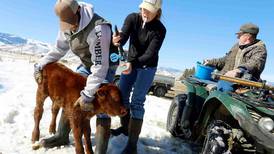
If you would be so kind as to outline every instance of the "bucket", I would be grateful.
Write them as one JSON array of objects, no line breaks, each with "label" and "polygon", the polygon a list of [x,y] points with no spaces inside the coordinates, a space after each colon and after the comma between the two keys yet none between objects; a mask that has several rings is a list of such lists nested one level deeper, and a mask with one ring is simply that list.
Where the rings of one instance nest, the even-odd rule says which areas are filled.
[{"label": "bucket", "polygon": [[211,80],[212,78],[211,79],[211,74],[214,70],[215,68],[203,65],[199,62],[197,62],[196,67],[195,73],[195,77],[196,77],[200,79],[207,80]]}]

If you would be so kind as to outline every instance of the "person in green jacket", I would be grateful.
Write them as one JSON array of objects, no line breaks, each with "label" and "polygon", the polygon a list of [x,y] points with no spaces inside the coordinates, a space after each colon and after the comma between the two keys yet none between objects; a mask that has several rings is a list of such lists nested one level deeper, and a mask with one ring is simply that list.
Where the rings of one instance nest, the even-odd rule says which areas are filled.
[{"label": "person in green jacket", "polygon": [[[230,77],[236,77],[240,78],[248,76],[250,80],[258,81],[262,72],[264,69],[267,56],[267,51],[265,45],[262,40],[256,39],[259,32],[259,27],[251,23],[248,23],[241,26],[239,31],[236,33],[238,41],[230,50],[224,57],[211,59],[212,60],[205,60],[203,65],[214,67],[220,71],[219,73]],[[182,115],[185,115],[182,117],[183,125],[183,132],[185,136],[190,137],[191,133],[189,124],[191,119],[190,116],[193,109],[192,108],[193,104],[190,105],[186,104],[190,107],[184,107]],[[217,89],[221,91],[226,92],[234,91],[234,84],[226,81],[220,80],[217,85]],[[195,108],[195,110],[201,110],[199,109]]]},{"label": "person in green jacket", "polygon": [[[237,77],[241,78],[246,73],[250,74],[249,80],[258,81],[260,80],[260,76],[264,69],[267,57],[267,52],[265,44],[262,40],[256,39],[259,32],[259,28],[257,25],[250,23],[246,23],[241,26],[239,31],[236,34],[239,41],[235,44],[233,46],[227,54],[223,57],[209,60],[205,60],[204,65],[215,67],[219,70],[221,74],[231,77]],[[233,91],[232,83],[226,82],[221,80],[218,84],[218,89],[224,91]]]}]

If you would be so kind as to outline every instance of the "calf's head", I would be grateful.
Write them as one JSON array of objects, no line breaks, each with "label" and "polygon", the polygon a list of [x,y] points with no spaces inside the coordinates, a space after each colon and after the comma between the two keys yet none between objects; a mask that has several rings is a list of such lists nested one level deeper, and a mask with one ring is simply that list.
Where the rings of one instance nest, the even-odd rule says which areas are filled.
[{"label": "calf's head", "polygon": [[120,91],[117,86],[116,86],[112,84],[103,84],[98,90],[95,95],[97,101],[101,112],[105,113],[111,116],[122,116],[126,114],[127,112],[127,111],[124,105],[123,105]]}]

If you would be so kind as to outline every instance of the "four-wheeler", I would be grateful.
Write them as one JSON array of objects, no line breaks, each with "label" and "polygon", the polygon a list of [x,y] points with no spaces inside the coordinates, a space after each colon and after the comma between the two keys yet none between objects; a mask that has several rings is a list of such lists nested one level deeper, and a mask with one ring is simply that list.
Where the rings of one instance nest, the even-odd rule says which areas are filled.
[{"label": "four-wheeler", "polygon": [[225,153],[274,153],[274,100],[273,95],[274,87],[269,85],[264,82],[256,82],[238,78],[227,77],[222,75],[216,74],[217,79],[232,82],[237,84],[237,89],[232,92],[223,92],[217,89],[217,81],[204,80],[193,77],[189,77],[182,81],[187,88],[186,92],[175,96],[170,106],[167,119],[167,130],[175,137],[179,137],[185,140],[198,143],[203,145],[201,153],[207,154],[210,153],[214,154]]}]

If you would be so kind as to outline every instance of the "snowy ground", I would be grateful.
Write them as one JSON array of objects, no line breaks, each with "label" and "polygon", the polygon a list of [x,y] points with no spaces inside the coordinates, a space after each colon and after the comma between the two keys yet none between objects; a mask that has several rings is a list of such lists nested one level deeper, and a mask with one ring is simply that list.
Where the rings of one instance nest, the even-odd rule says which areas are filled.
[{"label": "snowy ground", "polygon": [[[1,142],[0,147],[0,154],[17,154],[46,153],[57,154],[74,153],[73,138],[72,134],[70,135],[71,145],[59,148],[47,149],[42,148],[36,151],[31,150],[31,134],[34,122],[33,119],[33,111],[35,104],[35,90],[37,86],[32,77],[33,69],[33,64],[25,60],[18,60],[3,58],[0,61],[0,138]],[[138,152],[141,154],[170,154],[181,153],[188,154],[197,153],[195,146],[183,142],[182,140],[173,138],[165,129],[165,126],[167,114],[171,100],[148,95],[145,104],[145,109],[146,111],[142,130],[138,144]],[[50,100],[48,98],[44,106],[44,112],[40,127],[41,132],[40,137],[49,137],[48,129],[51,116],[50,110],[51,104]],[[122,135],[110,138],[108,149],[108,154],[115,154],[120,153],[126,143],[127,137]],[[95,118],[91,119],[92,134],[93,148],[95,148],[94,144]],[[119,126],[119,118],[115,116],[112,120],[112,127],[114,128]]]}]

